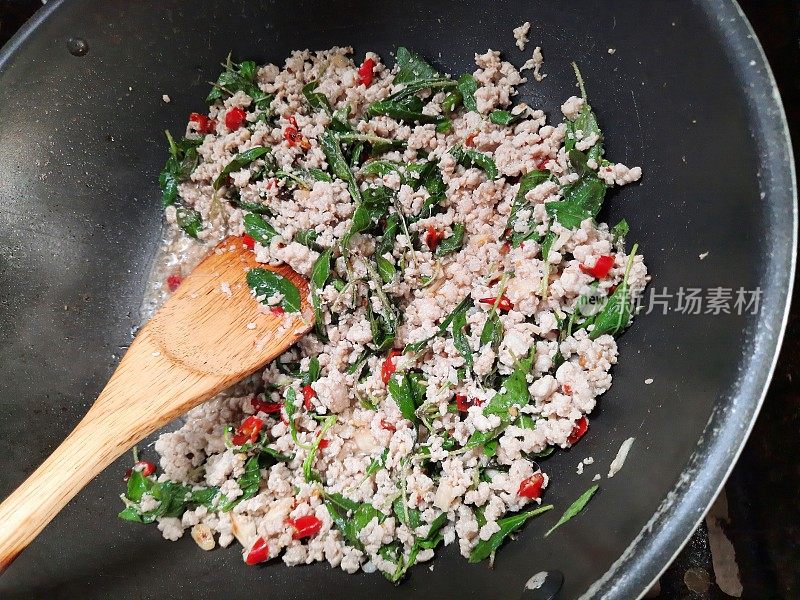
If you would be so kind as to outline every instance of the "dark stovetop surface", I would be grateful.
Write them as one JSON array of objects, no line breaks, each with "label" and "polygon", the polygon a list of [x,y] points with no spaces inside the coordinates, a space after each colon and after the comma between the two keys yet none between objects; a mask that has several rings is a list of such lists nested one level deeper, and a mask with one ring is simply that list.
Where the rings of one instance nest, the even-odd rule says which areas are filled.
[{"label": "dark stovetop surface", "polygon": [[[723,492],[702,525],[647,597],[665,599],[790,598],[800,597],[800,520],[797,515],[797,499],[800,492],[800,410],[800,308],[796,304],[791,312],[782,351],[766,401],[749,441]],[[793,137],[800,136],[800,0],[738,0],[757,32],[778,81]],[[41,5],[41,0],[0,0],[0,47]],[[800,288],[796,283],[795,296]]]}]

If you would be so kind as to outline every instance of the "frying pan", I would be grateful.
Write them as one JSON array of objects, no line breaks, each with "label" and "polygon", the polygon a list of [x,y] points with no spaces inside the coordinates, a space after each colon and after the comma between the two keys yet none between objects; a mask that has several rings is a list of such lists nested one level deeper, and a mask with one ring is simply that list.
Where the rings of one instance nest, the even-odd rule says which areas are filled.
[{"label": "frying pan", "polygon": [[[578,62],[607,137],[609,157],[645,168],[642,183],[613,192],[601,217],[612,223],[624,216],[646,256],[656,291],[676,294],[681,287],[761,290],[758,314],[684,314],[660,308],[641,315],[619,341],[620,361],[613,371],[615,382],[593,415],[591,433],[570,451],[556,453],[544,466],[554,479],[547,500],[562,509],[587,488],[594,472],[605,473],[623,439],[637,438],[622,472],[606,480],[584,513],[544,540],[545,521],[531,523],[499,553],[494,567],[470,565],[450,546],[396,589],[377,574],[349,576],[324,564],[290,569],[276,562],[261,568],[245,568],[236,549],[202,553],[189,538],[168,544],[155,529],[116,520],[126,459],[121,459],[84,490],[0,579],[2,598],[252,598],[254,594],[295,598],[520,598],[531,575],[544,570],[563,583],[559,597],[633,598],[641,594],[682,546],[726,478],[758,412],[783,333],[794,270],[797,213],[792,155],[780,99],[757,40],[735,2],[722,0],[516,1],[442,0],[392,2],[309,0],[291,2],[74,0],[49,2],[0,53],[0,331],[0,496],[5,496],[36,467],[80,418],[113,369],[140,320],[139,307],[162,225],[156,177],[166,155],[163,129],[181,130],[190,111],[203,109],[203,98],[225,55],[281,63],[292,49],[353,45],[358,56],[373,49],[387,59],[398,44],[411,47],[451,74],[472,70],[473,53],[493,47],[520,65],[536,44],[544,47],[546,80],[522,85],[520,98],[558,118],[558,104],[576,91],[570,61]],[[528,52],[517,51],[510,29],[529,19],[533,24]],[[575,473],[578,462],[591,455],[596,463],[581,476]]]}]

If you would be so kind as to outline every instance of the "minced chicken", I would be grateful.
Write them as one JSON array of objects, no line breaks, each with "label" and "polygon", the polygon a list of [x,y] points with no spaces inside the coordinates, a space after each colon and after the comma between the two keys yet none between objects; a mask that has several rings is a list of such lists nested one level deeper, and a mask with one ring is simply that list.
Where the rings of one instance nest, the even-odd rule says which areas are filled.
[{"label": "minced chicken", "polygon": [[[161,469],[141,460],[131,472],[122,518],[156,523],[166,539],[179,539],[188,528],[204,550],[239,542],[248,565],[280,557],[288,566],[324,560],[348,572],[378,570],[398,582],[412,564],[430,560],[439,543],[457,543],[463,556],[480,561],[502,538],[503,518],[539,506],[549,481],[535,459],[577,443],[589,426],[587,416],[613,381],[609,370],[618,361],[615,338],[632,319],[631,297],[641,291],[649,278],[641,256],[625,249],[626,223],[611,228],[594,220],[608,188],[639,180],[642,170],[605,160],[599,126],[583,92],[563,103],[564,122],[549,125],[543,111],[512,101],[524,77],[495,50],[476,55],[477,70],[458,79],[442,75],[418,56],[401,48],[392,69],[370,52],[356,65],[350,48],[293,52],[283,67],[230,62],[210,94],[208,114],[191,114],[184,140],[170,140],[171,156],[161,177],[167,221],[208,247],[227,235],[239,236],[263,264],[285,263],[310,279],[317,318],[316,329],[264,370],[189,412],[179,429],[162,435],[155,444]],[[259,296],[279,315],[286,295]]]}]

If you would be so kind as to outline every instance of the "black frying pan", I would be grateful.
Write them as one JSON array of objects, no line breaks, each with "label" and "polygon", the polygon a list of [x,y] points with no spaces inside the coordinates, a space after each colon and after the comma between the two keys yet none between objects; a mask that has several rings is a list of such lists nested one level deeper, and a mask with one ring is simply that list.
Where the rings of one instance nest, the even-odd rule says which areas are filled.
[{"label": "black frying pan", "polygon": [[[558,118],[557,105],[575,91],[570,61],[579,62],[614,159],[645,167],[643,183],[615,192],[601,217],[611,223],[624,216],[646,256],[656,290],[689,287],[762,289],[759,315],[643,314],[622,338],[614,385],[592,417],[592,432],[572,451],[558,453],[545,465],[555,480],[547,499],[562,508],[588,486],[590,475],[576,476],[575,466],[588,455],[603,474],[624,438],[637,437],[624,469],[603,486],[584,514],[544,541],[544,522],[533,523],[499,553],[495,568],[467,564],[451,546],[439,554],[433,571],[422,565],[397,589],[377,574],[350,576],[324,565],[289,569],[276,562],[259,569],[244,566],[237,550],[202,553],[188,537],[175,545],[160,539],[159,531],[116,520],[125,459],[116,463],[80,494],[0,579],[2,598],[372,598],[519,598],[530,575],[543,570],[563,573],[562,599],[581,595],[636,598],[665,567],[698,522],[730,470],[757,413],[781,339],[793,274],[797,215],[791,149],[777,90],[754,34],[733,1],[716,0],[518,1],[479,0],[394,2],[302,0],[296,2],[51,0],[0,54],[0,462],[0,498],[8,494],[61,441],[102,387],[131,337],[161,222],[156,176],[165,157],[163,129],[181,130],[190,111],[204,108],[202,99],[224,56],[281,62],[291,49],[354,45],[357,51],[375,50],[385,57],[399,44],[408,45],[452,74],[471,69],[472,54],[491,46],[521,64],[535,44],[544,47],[546,80],[521,87],[523,99]],[[534,23],[527,55],[515,49],[510,29],[526,20]],[[77,36],[88,42],[88,53],[81,55]]]}]

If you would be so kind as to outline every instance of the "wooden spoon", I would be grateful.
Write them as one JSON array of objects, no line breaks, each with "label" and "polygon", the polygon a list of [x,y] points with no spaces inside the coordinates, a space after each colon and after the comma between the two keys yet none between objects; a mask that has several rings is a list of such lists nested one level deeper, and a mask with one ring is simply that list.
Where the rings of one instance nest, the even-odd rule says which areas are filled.
[{"label": "wooden spoon", "polygon": [[[137,334],[110,380],[86,415],[66,439],[38,469],[0,505],[0,573],[4,570],[72,498],[96,475],[137,442],[178,416],[259,369],[285,351],[310,329],[313,323],[311,308],[308,303],[308,283],[288,266],[270,267],[256,263],[253,252],[245,247],[241,238],[229,237],[219,244],[181,284],[158,312]],[[246,271],[256,266],[269,269],[289,279],[300,291],[302,311],[281,316],[261,311],[246,282]]]}]

